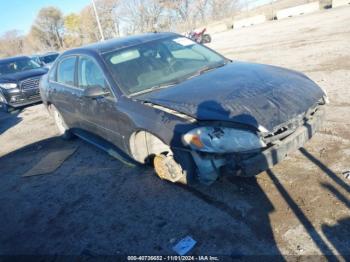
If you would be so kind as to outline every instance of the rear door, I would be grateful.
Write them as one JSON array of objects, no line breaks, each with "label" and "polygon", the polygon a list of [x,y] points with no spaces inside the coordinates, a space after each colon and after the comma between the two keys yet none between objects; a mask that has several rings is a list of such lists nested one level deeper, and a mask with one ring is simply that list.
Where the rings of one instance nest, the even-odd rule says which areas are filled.
[{"label": "rear door", "polygon": [[56,75],[48,81],[50,82],[49,94],[53,103],[62,115],[67,125],[72,128],[79,128],[79,108],[82,106],[79,104],[79,100],[82,94],[82,90],[77,87],[76,73],[77,57],[73,55],[62,58],[59,62],[56,69]]},{"label": "rear door", "polygon": [[98,86],[104,89],[109,94],[102,97],[95,98],[81,97],[81,109],[82,127],[87,130],[103,138],[119,147],[123,146],[122,143],[122,137],[119,132],[120,128],[119,124],[120,114],[117,104],[117,99],[110,86],[101,67],[94,58],[86,55],[79,56],[77,69],[78,87],[83,90],[90,87]]}]

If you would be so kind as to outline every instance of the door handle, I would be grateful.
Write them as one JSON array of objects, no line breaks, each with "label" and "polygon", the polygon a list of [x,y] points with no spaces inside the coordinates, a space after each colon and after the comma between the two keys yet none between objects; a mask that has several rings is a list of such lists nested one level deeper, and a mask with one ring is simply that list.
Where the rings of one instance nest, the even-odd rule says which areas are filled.
[{"label": "door handle", "polygon": [[97,97],[86,97],[85,96],[86,100],[99,102],[100,101],[104,101],[105,99],[105,97],[104,96],[101,96]]},{"label": "door handle", "polygon": [[94,100],[99,101],[104,101],[105,99],[105,97],[103,96],[98,97],[94,98]]}]

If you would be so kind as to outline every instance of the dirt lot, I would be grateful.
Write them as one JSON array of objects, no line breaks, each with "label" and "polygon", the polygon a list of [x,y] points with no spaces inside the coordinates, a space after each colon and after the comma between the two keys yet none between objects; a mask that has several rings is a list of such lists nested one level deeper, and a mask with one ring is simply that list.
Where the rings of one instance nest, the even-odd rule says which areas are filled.
[{"label": "dirt lot", "polygon": [[[57,137],[54,124],[42,105],[31,106],[11,115],[0,114],[0,254],[83,254],[90,256],[101,254],[176,254],[170,249],[174,242],[190,234],[198,243],[190,254],[233,255],[311,255],[328,254],[350,256],[350,181],[341,174],[350,168],[350,6],[281,21],[273,21],[254,27],[221,33],[213,36],[213,42],[210,46],[231,58],[278,65],[303,71],[328,92],[331,103],[328,108],[328,115],[324,130],[315,136],[303,149],[294,153],[272,170],[252,179],[233,178],[220,180],[210,187],[202,186],[189,188],[164,182],[158,179],[150,168],[130,168],[96,148],[78,139],[68,142]],[[78,146],[77,151],[54,172],[48,175],[29,177],[21,176],[49,152],[71,145]]]}]

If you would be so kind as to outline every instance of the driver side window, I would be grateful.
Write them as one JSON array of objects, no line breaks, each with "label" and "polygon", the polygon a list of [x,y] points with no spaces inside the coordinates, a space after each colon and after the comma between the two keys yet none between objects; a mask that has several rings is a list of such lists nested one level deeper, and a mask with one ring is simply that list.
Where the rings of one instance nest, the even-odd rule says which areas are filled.
[{"label": "driver side window", "polygon": [[90,87],[98,86],[104,88],[102,89],[108,90],[108,87],[102,70],[99,65],[96,64],[96,63],[92,58],[88,57],[81,57],[79,58],[78,69],[78,86],[83,89]]}]

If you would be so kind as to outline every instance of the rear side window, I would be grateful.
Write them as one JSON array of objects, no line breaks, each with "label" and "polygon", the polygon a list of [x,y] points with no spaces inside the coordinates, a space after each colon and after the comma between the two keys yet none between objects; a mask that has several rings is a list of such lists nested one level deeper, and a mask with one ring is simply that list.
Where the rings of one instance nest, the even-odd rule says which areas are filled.
[{"label": "rear side window", "polygon": [[68,85],[73,86],[74,86],[75,67],[76,61],[77,60],[76,57],[70,57],[64,59],[59,63],[57,71],[57,82]]},{"label": "rear side window", "polygon": [[78,71],[78,79],[79,87],[83,89],[87,88],[88,87],[94,87],[98,86],[104,89],[107,89],[107,87],[103,71],[102,70],[99,65],[97,65],[95,61],[92,58],[88,57],[81,57],[79,58]]}]

